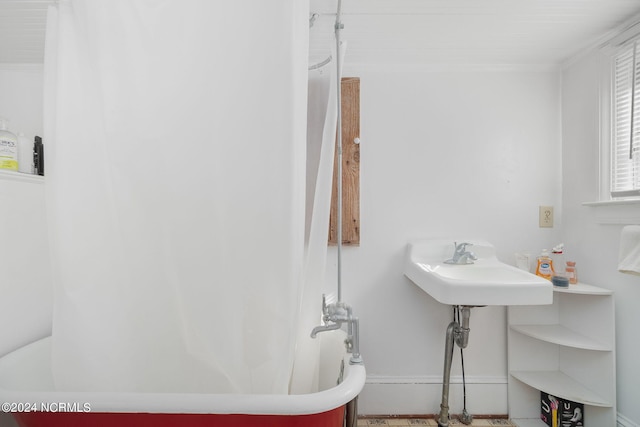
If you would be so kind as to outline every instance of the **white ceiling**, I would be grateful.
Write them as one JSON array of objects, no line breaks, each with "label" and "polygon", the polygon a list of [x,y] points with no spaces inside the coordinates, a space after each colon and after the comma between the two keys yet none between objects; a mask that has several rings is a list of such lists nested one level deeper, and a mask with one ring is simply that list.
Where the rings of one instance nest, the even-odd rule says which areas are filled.
[{"label": "white ceiling", "polygon": [[46,13],[48,5],[54,3],[50,0],[0,0],[0,63],[39,63],[43,62],[46,19]]},{"label": "white ceiling", "polygon": [[[342,0],[343,39],[347,41],[346,65],[353,63],[379,65],[409,64],[416,65],[449,64],[557,65],[600,39],[606,34],[626,23],[640,13],[640,0]],[[327,46],[332,42],[337,0],[311,0],[311,11],[320,15],[310,32],[312,61],[316,61],[329,53]]]},{"label": "white ceiling", "polygon": [[[342,0],[344,30],[341,35],[348,45],[345,63],[381,65],[406,64],[416,65],[443,64],[481,64],[552,65],[560,63],[585,47],[591,45],[612,30],[622,25],[640,13],[640,0]],[[0,0],[0,63],[41,63],[43,59],[46,12],[47,7],[54,0]],[[337,0],[311,0],[311,12],[319,13],[319,17],[310,32],[310,55],[313,61],[327,56],[332,43]]]}]

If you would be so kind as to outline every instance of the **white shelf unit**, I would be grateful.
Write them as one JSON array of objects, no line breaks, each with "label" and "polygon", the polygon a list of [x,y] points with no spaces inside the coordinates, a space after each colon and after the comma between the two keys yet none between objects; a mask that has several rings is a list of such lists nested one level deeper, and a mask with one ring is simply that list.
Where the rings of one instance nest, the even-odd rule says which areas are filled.
[{"label": "white shelf unit", "polygon": [[612,291],[594,286],[580,283],[566,288],[554,288],[554,297],[552,305],[524,306],[509,306],[508,311],[508,364],[509,374],[508,383],[509,417],[520,427],[543,427],[547,425],[539,419],[541,410],[540,402],[541,392],[584,404],[585,427],[615,426],[616,421],[615,348],[615,325],[614,300]]},{"label": "white shelf unit", "polygon": [[0,169],[0,180],[12,181],[19,182],[25,182],[36,183],[40,184],[44,183],[44,176],[37,175],[24,173],[8,170]]}]

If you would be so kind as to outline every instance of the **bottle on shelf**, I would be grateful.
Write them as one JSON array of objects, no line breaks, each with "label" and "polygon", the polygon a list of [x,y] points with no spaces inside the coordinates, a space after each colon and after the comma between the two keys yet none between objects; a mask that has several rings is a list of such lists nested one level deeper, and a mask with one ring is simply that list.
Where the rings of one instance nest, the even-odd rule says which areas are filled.
[{"label": "bottle on shelf", "polygon": [[564,255],[563,256],[564,244],[560,243],[552,249],[551,256],[553,263],[554,272],[559,273],[563,273],[565,268]]},{"label": "bottle on shelf", "polygon": [[577,262],[571,261],[567,261],[566,264],[565,270],[567,275],[569,279],[569,283],[572,284],[578,284],[577,271],[575,266]]},{"label": "bottle on shelf", "polygon": [[18,141],[16,135],[8,130],[8,122],[5,118],[0,118],[0,169],[12,170],[13,171],[18,171]]},{"label": "bottle on shelf", "polygon": [[537,265],[535,274],[548,280],[550,280],[554,272],[553,264],[553,260],[549,255],[548,249],[543,249],[541,255],[537,259]]},{"label": "bottle on shelf", "polygon": [[32,143],[30,138],[23,133],[19,132],[17,133],[18,149],[18,171],[22,173],[33,174],[33,152],[34,144]]}]

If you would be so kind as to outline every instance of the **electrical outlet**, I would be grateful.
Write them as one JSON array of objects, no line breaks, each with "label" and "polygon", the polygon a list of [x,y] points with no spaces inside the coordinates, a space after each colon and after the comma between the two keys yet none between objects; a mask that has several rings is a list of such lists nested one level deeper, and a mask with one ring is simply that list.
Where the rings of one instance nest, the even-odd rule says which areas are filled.
[{"label": "electrical outlet", "polygon": [[539,206],[539,227],[544,228],[549,228],[553,227],[554,219],[553,206]]}]

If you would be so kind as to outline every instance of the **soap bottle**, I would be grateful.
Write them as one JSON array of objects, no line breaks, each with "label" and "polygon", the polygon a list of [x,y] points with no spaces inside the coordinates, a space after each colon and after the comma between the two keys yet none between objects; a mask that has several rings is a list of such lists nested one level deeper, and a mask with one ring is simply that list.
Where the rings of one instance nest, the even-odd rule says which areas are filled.
[{"label": "soap bottle", "polygon": [[565,264],[563,252],[564,248],[564,244],[560,243],[552,249],[551,254],[551,258],[553,262],[552,264],[554,272],[559,273],[564,273]]},{"label": "soap bottle", "polygon": [[553,266],[553,262],[549,254],[548,249],[543,249],[541,255],[537,259],[536,275],[544,278],[550,281],[554,271]]},{"label": "soap bottle", "polygon": [[33,174],[33,149],[34,145],[31,141],[31,139],[20,132],[17,133],[18,149],[18,171],[22,173]]},{"label": "soap bottle", "polygon": [[578,283],[576,266],[576,262],[572,261],[567,261],[566,264],[566,272],[569,279],[569,283],[572,284],[576,284]]},{"label": "soap bottle", "polygon": [[18,143],[16,135],[7,130],[7,121],[0,117],[0,169],[4,169],[16,171],[18,170]]}]

